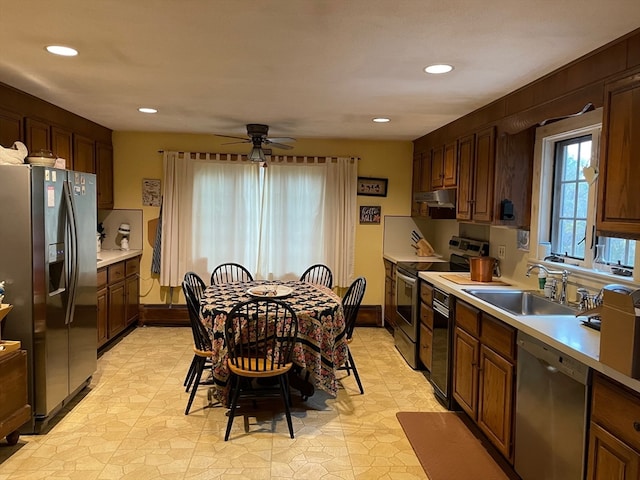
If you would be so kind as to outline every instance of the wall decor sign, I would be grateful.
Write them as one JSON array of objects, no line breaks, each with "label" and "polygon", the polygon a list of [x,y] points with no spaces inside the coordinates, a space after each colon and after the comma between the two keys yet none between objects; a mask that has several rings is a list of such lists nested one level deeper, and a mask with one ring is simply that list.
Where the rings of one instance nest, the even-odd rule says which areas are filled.
[{"label": "wall decor sign", "polygon": [[372,196],[376,196],[387,197],[387,191],[388,179],[384,178],[358,177],[357,182],[357,194],[360,195]]},{"label": "wall decor sign", "polygon": [[152,179],[144,178],[142,184],[142,194],[143,206],[154,206],[159,207],[161,204],[161,183],[160,179]]},{"label": "wall decor sign", "polygon": [[381,206],[360,206],[360,214],[359,218],[360,220],[360,224],[380,224],[381,214]]}]

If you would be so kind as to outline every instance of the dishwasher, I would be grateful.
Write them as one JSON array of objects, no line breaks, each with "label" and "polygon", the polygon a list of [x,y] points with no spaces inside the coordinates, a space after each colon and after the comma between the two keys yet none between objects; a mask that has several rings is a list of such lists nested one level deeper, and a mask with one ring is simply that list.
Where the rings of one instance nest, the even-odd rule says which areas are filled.
[{"label": "dishwasher", "polygon": [[582,480],[585,473],[585,450],[588,419],[587,410],[590,380],[590,370],[586,365],[519,330],[517,340],[518,345],[514,461],[515,470],[523,480]]}]

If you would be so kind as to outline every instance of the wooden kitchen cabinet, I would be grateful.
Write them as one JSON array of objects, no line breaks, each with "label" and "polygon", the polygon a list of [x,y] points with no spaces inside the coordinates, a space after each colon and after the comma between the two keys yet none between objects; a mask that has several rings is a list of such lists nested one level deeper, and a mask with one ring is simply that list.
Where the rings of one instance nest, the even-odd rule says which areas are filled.
[{"label": "wooden kitchen cabinet", "polygon": [[100,142],[96,142],[95,150],[96,158],[97,192],[97,205],[99,209],[113,209],[114,204],[113,185],[113,150],[112,146]]},{"label": "wooden kitchen cabinet", "polygon": [[414,152],[413,158],[412,179],[412,199],[411,216],[419,216],[420,214],[421,203],[414,200],[414,195],[421,191],[422,165],[422,153],[418,152]]},{"label": "wooden kitchen cabinet", "polygon": [[13,112],[1,109],[0,110],[0,145],[7,148],[12,147],[13,143],[17,141],[22,141],[23,137],[22,130],[23,120],[22,116]]},{"label": "wooden kitchen cabinet", "polygon": [[51,150],[55,156],[66,160],[66,169],[73,170],[73,136],[71,132],[63,128],[55,126],[51,126]]},{"label": "wooden kitchen cabinet", "polygon": [[453,141],[443,146],[436,147],[432,152],[431,163],[431,185],[432,189],[436,189],[456,187],[457,183],[457,142]]},{"label": "wooden kitchen cabinet", "polygon": [[41,150],[51,150],[51,139],[50,126],[49,124],[33,118],[25,118],[25,144],[29,152],[29,153]]},{"label": "wooden kitchen cabinet", "polygon": [[128,326],[137,321],[139,317],[139,256],[125,261],[125,273],[126,277],[125,282],[126,286],[125,291],[126,315],[126,324]]},{"label": "wooden kitchen cabinet", "polygon": [[123,280],[118,282],[109,284],[108,289],[108,312],[109,317],[108,324],[108,337],[111,339],[123,331],[126,326],[126,320],[125,281]]},{"label": "wooden kitchen cabinet", "polygon": [[108,311],[107,268],[105,267],[98,269],[97,274],[97,336],[98,334],[97,343],[98,349],[108,341]]},{"label": "wooden kitchen cabinet", "polygon": [[640,408],[640,394],[630,390],[598,372],[594,372],[591,399],[591,419],[589,437],[587,468],[587,480],[606,480],[610,479],[623,480],[638,479],[640,472]]},{"label": "wooden kitchen cabinet", "polygon": [[0,396],[0,438],[5,437],[9,445],[15,445],[19,438],[19,428],[31,419],[31,408],[28,402],[27,371],[27,352],[23,350],[16,350],[12,352],[0,354]]},{"label": "wooden kitchen cabinet", "polygon": [[78,134],[73,134],[73,166],[74,170],[89,173],[96,173],[95,143],[94,140]]},{"label": "wooden kitchen cabinet", "polygon": [[433,293],[433,286],[425,282],[420,280],[420,320],[419,339],[418,343],[419,349],[419,357],[422,363],[427,370],[431,371],[432,367],[433,345],[434,312],[432,307]]},{"label": "wooden kitchen cabinet", "polygon": [[384,318],[386,329],[393,331],[397,325],[397,316],[395,300],[396,267],[394,263],[384,258],[385,272],[385,297]]},{"label": "wooden kitchen cabinet", "polygon": [[633,179],[640,178],[640,163],[638,159],[640,152],[640,68],[625,77],[605,84],[604,99],[603,124],[599,165],[598,193],[599,197],[597,212],[596,227],[599,233],[611,236],[620,236],[628,238],[640,239],[640,204]]},{"label": "wooden kitchen cabinet", "polygon": [[513,463],[513,417],[515,401],[515,372],[516,330],[497,319],[462,301],[456,300],[456,324],[454,332],[453,396],[460,406],[476,423],[490,441],[504,456],[509,462]]}]

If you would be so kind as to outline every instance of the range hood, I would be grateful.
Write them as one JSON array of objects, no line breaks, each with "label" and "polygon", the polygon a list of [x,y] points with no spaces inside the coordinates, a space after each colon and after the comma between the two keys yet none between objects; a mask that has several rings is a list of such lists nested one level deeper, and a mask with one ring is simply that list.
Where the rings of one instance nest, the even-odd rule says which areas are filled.
[{"label": "range hood", "polygon": [[441,189],[443,190],[438,190],[426,192],[419,192],[415,193],[413,198],[414,202],[425,203],[430,207],[439,208],[456,208],[455,189]]}]

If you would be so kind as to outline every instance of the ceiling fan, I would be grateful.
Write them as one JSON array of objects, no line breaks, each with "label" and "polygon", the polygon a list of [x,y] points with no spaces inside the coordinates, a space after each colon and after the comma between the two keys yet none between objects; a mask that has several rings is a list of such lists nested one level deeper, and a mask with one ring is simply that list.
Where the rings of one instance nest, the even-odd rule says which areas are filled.
[{"label": "ceiling fan", "polygon": [[289,137],[278,137],[268,138],[268,132],[269,128],[268,125],[258,124],[247,124],[247,135],[250,137],[246,139],[241,137],[222,135],[217,134],[217,136],[236,139],[241,141],[224,143],[226,144],[223,145],[243,143],[252,143],[252,148],[248,156],[250,160],[263,162],[266,160],[264,151],[263,150],[263,145],[268,145],[275,148],[284,149],[292,149],[293,147],[282,142],[294,142],[296,139]]}]

